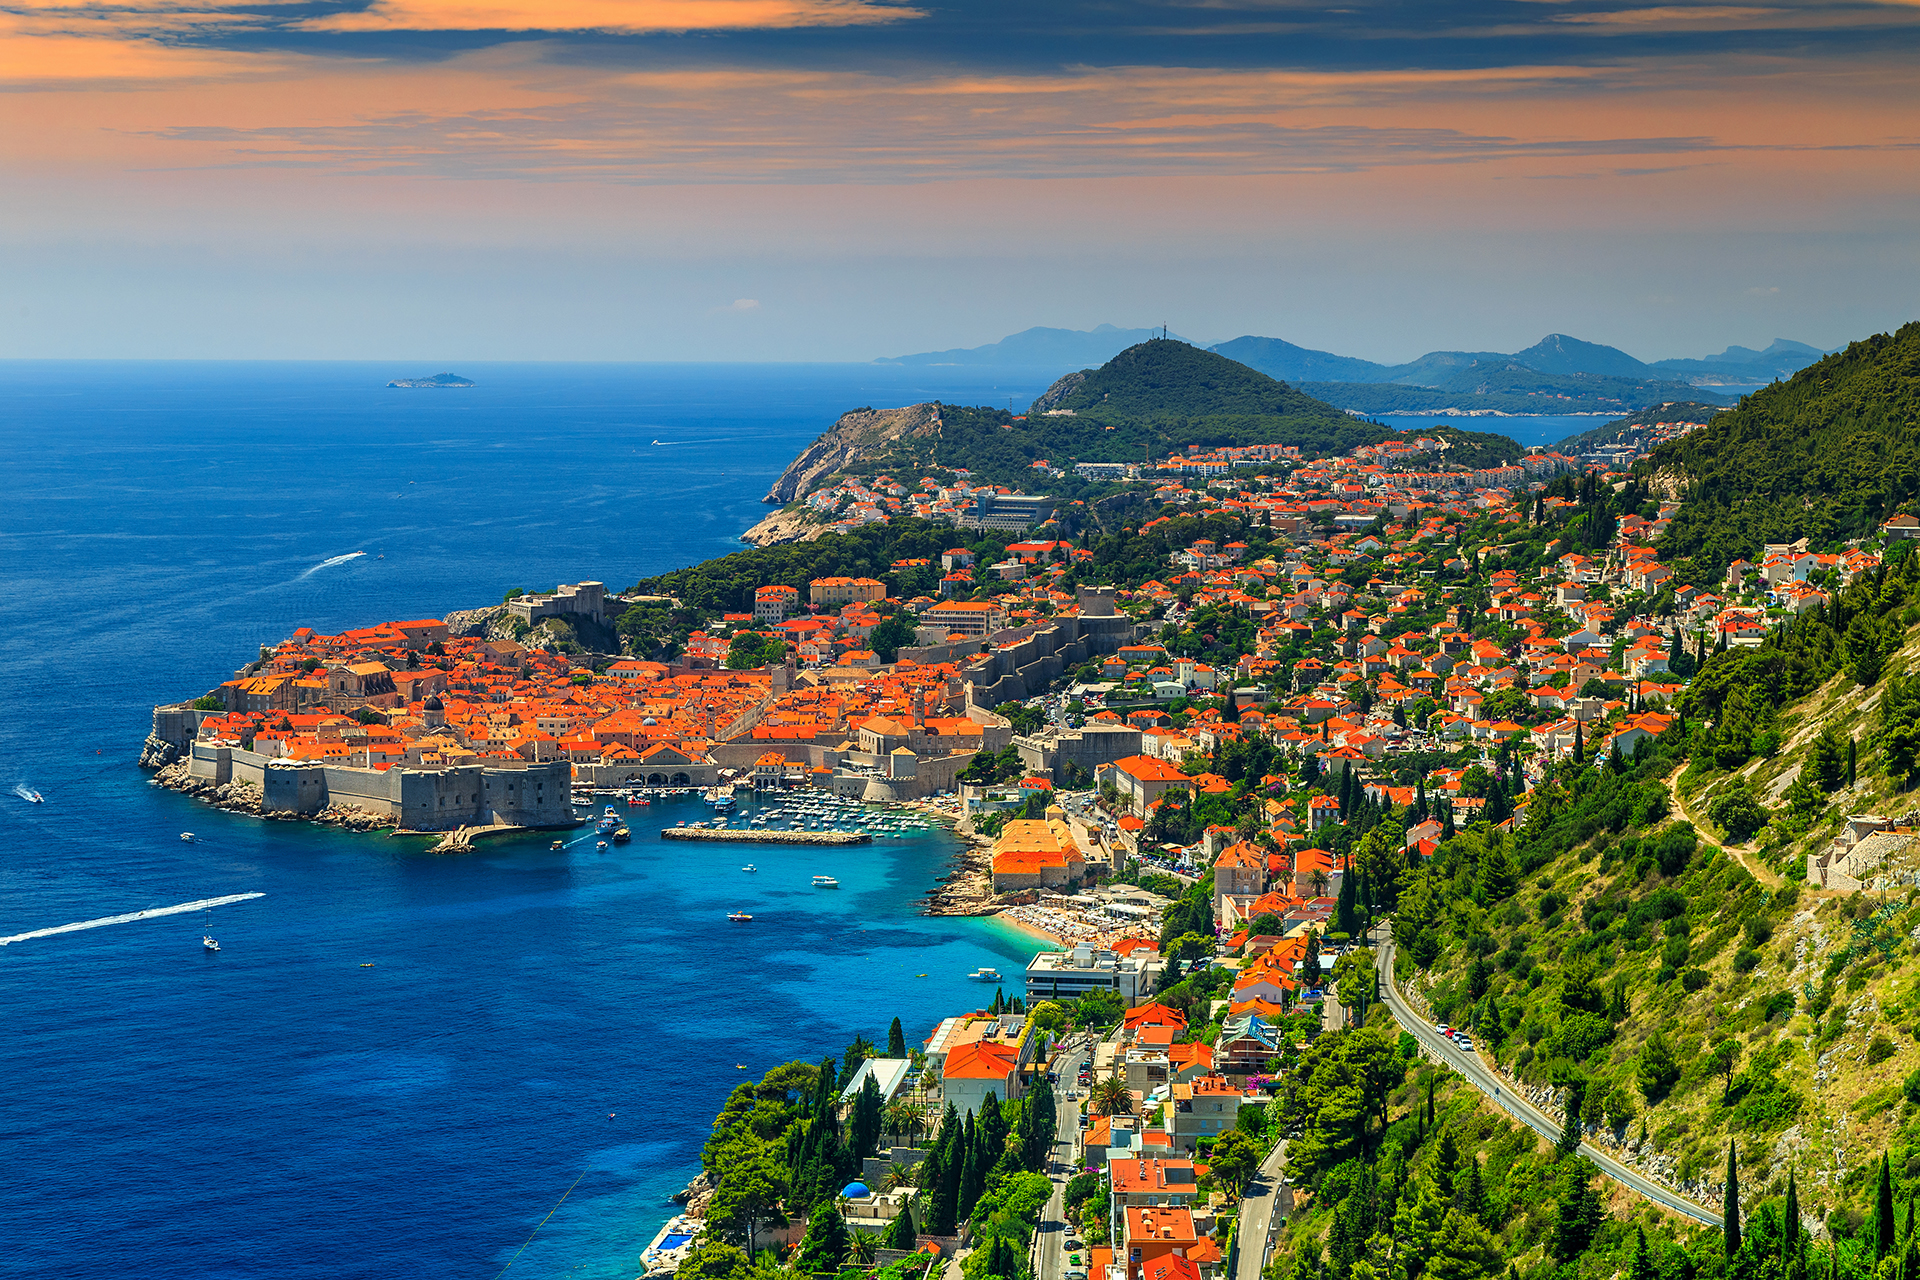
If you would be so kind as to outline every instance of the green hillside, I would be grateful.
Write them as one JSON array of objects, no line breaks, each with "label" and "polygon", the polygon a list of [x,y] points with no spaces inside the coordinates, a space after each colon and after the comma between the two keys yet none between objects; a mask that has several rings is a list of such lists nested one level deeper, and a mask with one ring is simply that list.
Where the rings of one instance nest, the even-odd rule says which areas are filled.
[{"label": "green hillside", "polygon": [[1620,441],[1641,430],[1659,423],[1684,422],[1702,424],[1710,423],[1716,415],[1727,410],[1724,406],[1689,399],[1658,404],[1562,439],[1552,447],[1558,452],[1577,453],[1596,446]]},{"label": "green hillside", "polygon": [[1354,417],[1234,361],[1175,340],[1156,339],[1129,348],[1102,367],[1066,376],[1041,396],[1023,419],[996,408],[942,405],[938,434],[902,437],[847,464],[847,472],[860,475],[965,468],[975,479],[1018,488],[1074,495],[1089,486],[1071,479],[1056,482],[1032,466],[1042,460],[1065,471],[1075,462],[1135,462],[1162,458],[1186,448],[1289,443],[1311,454],[1337,453],[1399,433]]},{"label": "green hillside", "polygon": [[1669,529],[1662,550],[1696,581],[1714,581],[1734,558],[1749,557],[1760,545],[1806,537],[1822,548],[1865,534],[1893,513],[1920,510],[1920,321],[1848,346],[1781,382],[1757,391],[1705,429],[1657,449],[1650,465],[1683,485],[1687,499]]},{"label": "green hillside", "polygon": [[1372,414],[1437,412],[1448,408],[1514,414],[1625,413],[1665,401],[1718,399],[1711,393],[1669,380],[1580,373],[1541,373],[1506,357],[1497,357],[1498,363],[1480,363],[1457,369],[1432,385],[1408,385],[1400,383],[1304,383],[1302,390],[1352,412]]}]

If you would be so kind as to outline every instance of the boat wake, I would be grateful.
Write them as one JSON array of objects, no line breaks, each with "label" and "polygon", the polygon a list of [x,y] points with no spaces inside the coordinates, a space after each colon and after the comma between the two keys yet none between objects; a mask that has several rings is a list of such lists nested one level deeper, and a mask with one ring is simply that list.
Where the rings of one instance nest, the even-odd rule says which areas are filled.
[{"label": "boat wake", "polygon": [[13,790],[13,794],[32,803],[44,803],[44,798],[40,793],[27,787],[23,784],[17,784]]},{"label": "boat wake", "polygon": [[304,578],[318,571],[347,562],[353,559],[363,557],[367,554],[363,551],[353,552],[329,558],[313,566],[301,574],[299,578]]},{"label": "boat wake", "polygon": [[150,919],[208,909],[266,896],[260,892],[249,892],[189,902],[167,907],[155,908],[58,926],[0,938],[0,946],[6,946],[16,942],[146,919]]}]

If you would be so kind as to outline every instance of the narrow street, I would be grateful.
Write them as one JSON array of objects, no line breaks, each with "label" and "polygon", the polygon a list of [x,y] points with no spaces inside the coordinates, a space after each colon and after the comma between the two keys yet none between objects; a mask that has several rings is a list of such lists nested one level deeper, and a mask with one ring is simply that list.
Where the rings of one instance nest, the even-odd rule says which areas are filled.
[{"label": "narrow street", "polygon": [[1090,1059],[1092,1049],[1078,1036],[1055,1059],[1058,1126],[1055,1146],[1048,1171],[1054,1187],[1035,1232],[1032,1269],[1035,1280],[1064,1280],[1067,1251],[1065,1245],[1069,1232],[1064,1213],[1065,1186],[1074,1173],[1071,1158],[1072,1147],[1078,1131],[1078,1101],[1071,1096],[1080,1065]]},{"label": "narrow street", "polygon": [[1282,1186],[1288,1143],[1283,1140],[1265,1160],[1243,1190],[1238,1229],[1239,1254],[1235,1275],[1229,1280],[1259,1280],[1277,1223],[1274,1214],[1275,1205],[1283,1192],[1290,1197],[1290,1190]]}]

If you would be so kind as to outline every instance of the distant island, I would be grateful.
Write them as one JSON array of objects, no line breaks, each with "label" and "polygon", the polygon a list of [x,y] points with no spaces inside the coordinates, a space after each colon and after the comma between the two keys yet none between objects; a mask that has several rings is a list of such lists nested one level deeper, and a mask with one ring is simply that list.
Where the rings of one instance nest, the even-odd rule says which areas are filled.
[{"label": "distant island", "polygon": [[390,382],[386,385],[391,388],[467,388],[472,387],[476,384],[469,379],[447,372],[442,372],[426,378],[398,379]]}]

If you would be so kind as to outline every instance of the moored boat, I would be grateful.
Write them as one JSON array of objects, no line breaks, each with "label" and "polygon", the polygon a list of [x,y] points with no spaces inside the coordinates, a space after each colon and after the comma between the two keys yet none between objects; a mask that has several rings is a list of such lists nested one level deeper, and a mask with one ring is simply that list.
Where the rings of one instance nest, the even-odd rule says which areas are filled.
[{"label": "moored boat", "polygon": [[815,875],[812,880],[813,887],[838,889],[839,884],[836,878],[826,875]]},{"label": "moored boat", "polygon": [[727,918],[731,922],[739,923],[744,922],[751,922],[753,918],[751,914],[740,911],[736,911],[729,914]]}]

